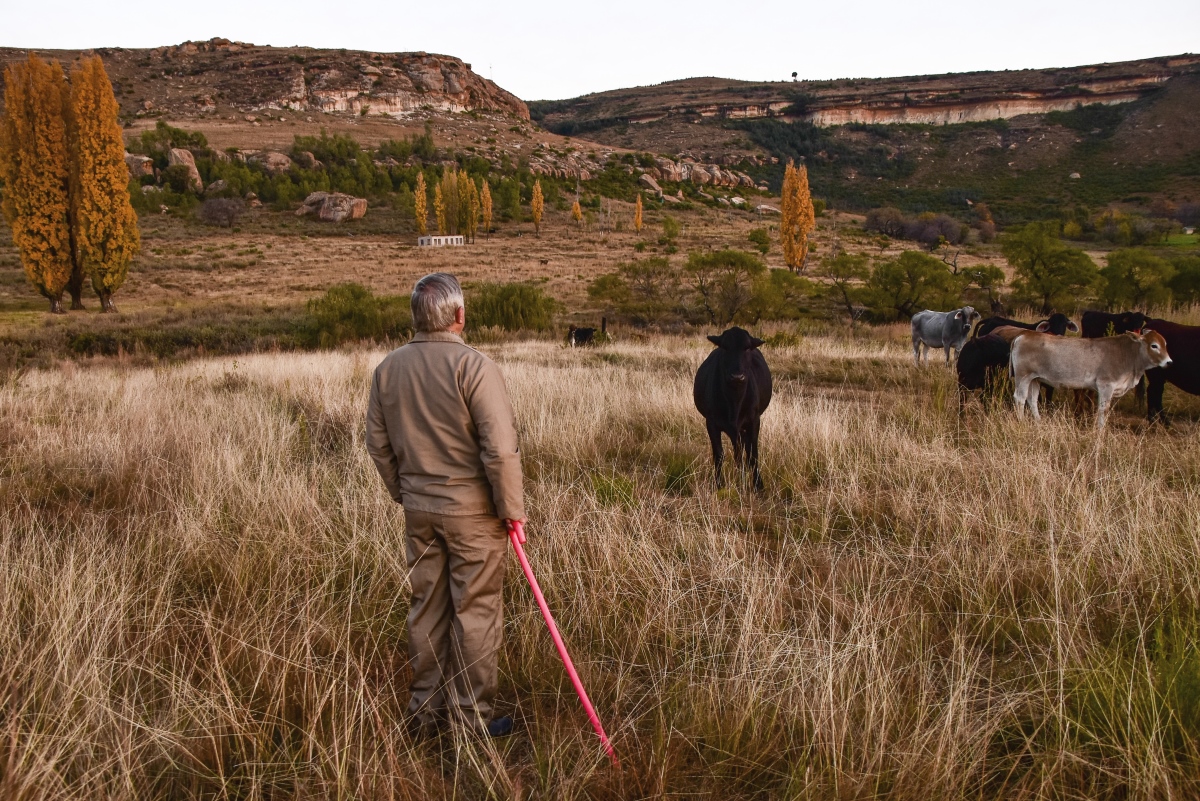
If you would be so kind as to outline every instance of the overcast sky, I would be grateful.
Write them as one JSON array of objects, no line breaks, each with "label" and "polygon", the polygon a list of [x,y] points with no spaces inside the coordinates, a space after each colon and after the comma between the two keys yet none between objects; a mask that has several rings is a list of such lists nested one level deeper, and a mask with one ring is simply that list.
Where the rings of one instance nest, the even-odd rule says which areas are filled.
[{"label": "overcast sky", "polygon": [[387,52],[421,50],[457,56],[523,99],[552,99],[694,76],[715,76],[754,80],[785,80],[794,70],[803,78],[870,77],[1076,65],[1200,51],[1200,0],[1113,1],[1012,0],[1001,2],[859,0],[855,2],[715,2],[669,3],[634,0],[502,2],[388,2],[368,0],[346,3],[311,0],[280,2],[217,0],[196,4],[143,0],[124,0],[117,6],[86,0],[63,0],[50,4],[5,0],[0,10],[0,46],[42,48],[149,47],[217,37],[278,46],[340,47]]}]

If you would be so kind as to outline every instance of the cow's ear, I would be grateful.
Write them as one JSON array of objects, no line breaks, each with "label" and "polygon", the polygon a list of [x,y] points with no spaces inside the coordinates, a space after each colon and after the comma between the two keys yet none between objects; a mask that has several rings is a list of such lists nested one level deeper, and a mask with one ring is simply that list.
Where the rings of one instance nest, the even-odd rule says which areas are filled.
[{"label": "cow's ear", "polygon": [[758,348],[764,344],[765,344],[764,340],[755,337],[751,337],[751,344],[752,348]]},{"label": "cow's ear", "polygon": [[1073,333],[1079,333],[1079,327],[1074,321],[1068,320],[1067,326],[1067,330]]},{"label": "cow's ear", "polygon": [[1143,327],[1140,331],[1139,334],[1140,336],[1144,336],[1150,333],[1153,330],[1147,327]]},{"label": "cow's ear", "polygon": [[1035,329],[1038,332],[1044,332],[1048,331],[1050,326],[1049,321],[1043,321],[1038,323]]},{"label": "cow's ear", "polygon": [[706,337],[710,342],[716,346],[720,347],[721,343],[720,338],[721,337],[710,335]]}]

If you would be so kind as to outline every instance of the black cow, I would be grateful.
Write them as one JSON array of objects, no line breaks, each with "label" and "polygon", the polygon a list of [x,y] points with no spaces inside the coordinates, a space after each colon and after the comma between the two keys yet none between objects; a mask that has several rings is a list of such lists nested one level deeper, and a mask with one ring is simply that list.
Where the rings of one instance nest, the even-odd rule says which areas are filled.
[{"label": "black cow", "polygon": [[760,416],[768,408],[772,393],[772,377],[766,362],[758,348],[764,343],[739,327],[734,327],[717,336],[707,337],[716,347],[698,369],[694,384],[694,401],[697,409],[705,418],[713,453],[717,487],[722,487],[722,432],[730,438],[735,462],[739,467],[746,465],[751,469],[755,490],[761,490],[763,486],[758,466]]},{"label": "black cow", "polygon": [[589,345],[595,344],[594,337],[596,329],[592,328],[579,328],[573,325],[569,327],[567,338],[567,342],[570,347]]},{"label": "black cow", "polygon": [[1147,398],[1147,418],[1151,423],[1159,421],[1169,426],[1169,419],[1163,409],[1163,395],[1166,383],[1170,383],[1189,394],[1200,395],[1200,327],[1183,325],[1159,319],[1147,319],[1146,327],[1161,334],[1167,343],[1167,350],[1173,362],[1166,367],[1147,370],[1145,377],[1148,385]]},{"label": "black cow", "polygon": [[[1149,318],[1139,312],[1126,311],[1118,314],[1113,314],[1097,311],[1085,311],[1081,317],[1082,333],[1083,338],[1097,338],[1129,332],[1137,332],[1144,328]],[[1109,329],[1110,323],[1112,327],[1111,333]]]},{"label": "black cow", "polygon": [[996,334],[990,334],[972,339],[965,343],[956,364],[959,389],[959,411],[961,416],[964,412],[967,395],[974,390],[984,389],[984,401],[993,396],[995,383],[1008,367],[1011,348],[1008,341]]},{"label": "black cow", "polygon": [[1048,318],[1037,323],[1026,323],[997,316],[990,317],[980,323],[973,334],[974,338],[980,338],[988,335],[997,328],[1004,326],[1010,326],[1027,330],[1044,332],[1062,336],[1068,331],[1079,333],[1079,327],[1065,315],[1056,312]]}]

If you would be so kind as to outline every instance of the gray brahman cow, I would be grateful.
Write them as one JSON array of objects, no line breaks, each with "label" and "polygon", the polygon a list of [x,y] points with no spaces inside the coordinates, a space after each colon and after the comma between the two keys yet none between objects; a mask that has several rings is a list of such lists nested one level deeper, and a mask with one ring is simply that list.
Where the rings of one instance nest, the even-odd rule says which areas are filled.
[{"label": "gray brahman cow", "polygon": [[973,324],[981,319],[981,315],[970,305],[949,312],[921,311],[913,316],[911,322],[912,340],[915,361],[918,367],[921,363],[921,346],[925,346],[924,356],[927,364],[929,349],[934,348],[944,348],[948,365],[952,349],[956,356],[968,339]]},{"label": "gray brahman cow", "polygon": [[1095,339],[1070,339],[1042,333],[1028,332],[1016,338],[1011,346],[1010,367],[1014,381],[1014,400],[1018,417],[1023,417],[1023,410],[1027,406],[1035,419],[1039,419],[1037,383],[1044,383],[1050,386],[1094,390],[1097,394],[1097,427],[1103,427],[1110,403],[1124,395],[1137,384],[1148,369],[1164,367],[1171,364],[1166,341],[1160,333],[1144,328],[1140,333],[1128,333]]}]

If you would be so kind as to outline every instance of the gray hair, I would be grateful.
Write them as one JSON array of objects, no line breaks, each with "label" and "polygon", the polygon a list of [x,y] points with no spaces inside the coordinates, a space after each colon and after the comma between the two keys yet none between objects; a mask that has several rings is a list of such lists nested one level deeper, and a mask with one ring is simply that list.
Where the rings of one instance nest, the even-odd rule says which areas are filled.
[{"label": "gray hair", "polygon": [[430,332],[446,330],[454,324],[456,310],[465,307],[462,289],[456,278],[449,273],[437,272],[425,276],[416,282],[411,298],[411,307],[414,329],[419,332]]}]

